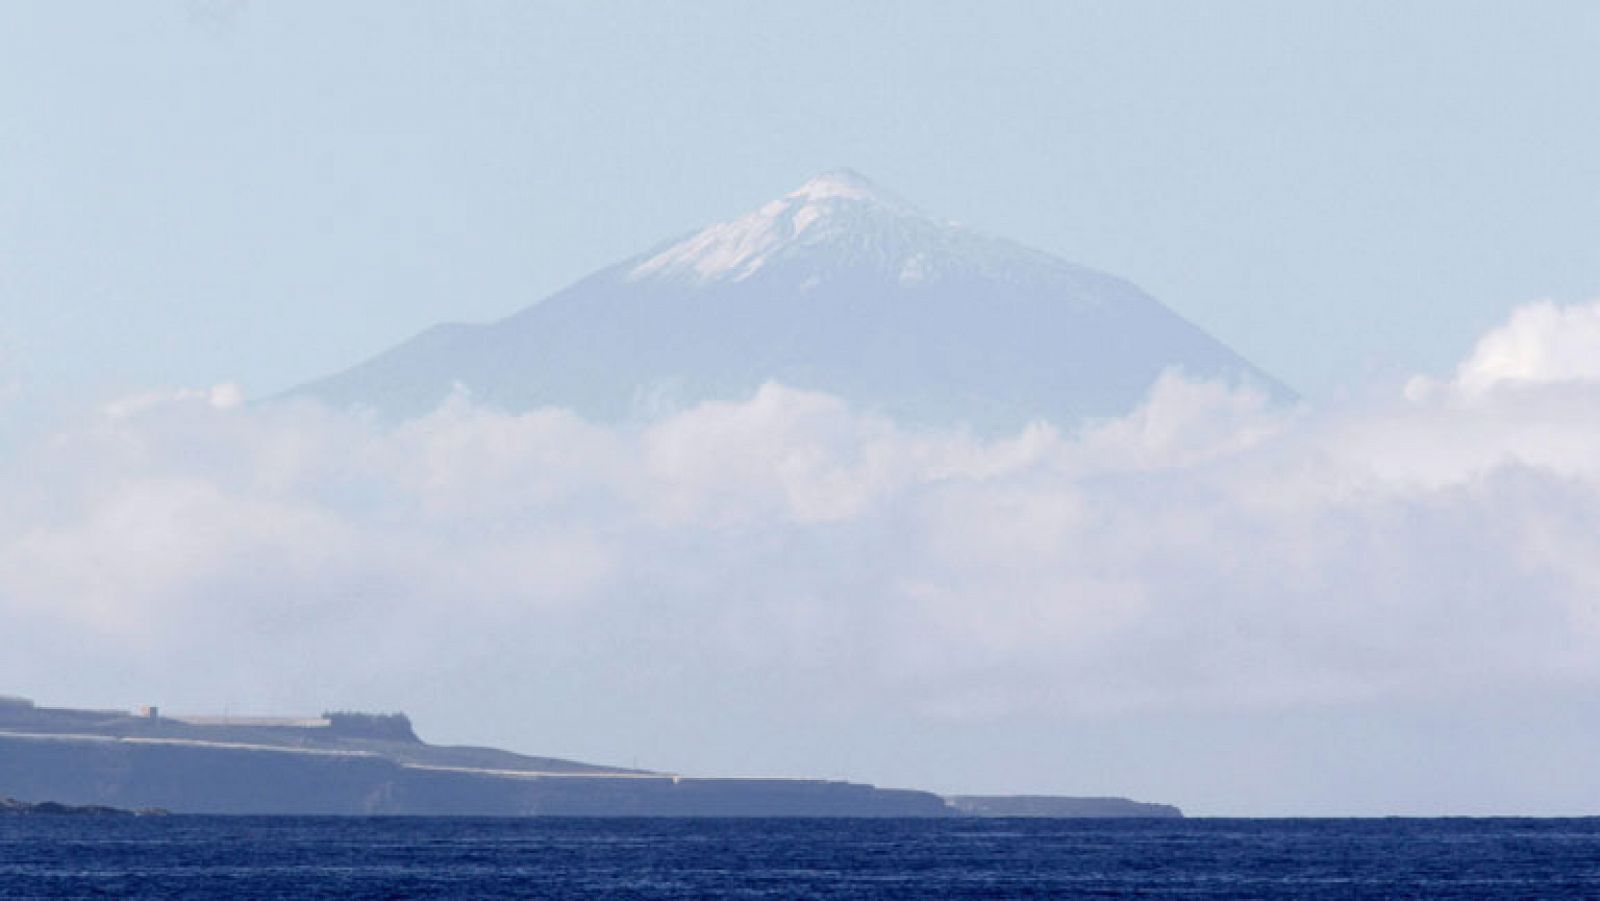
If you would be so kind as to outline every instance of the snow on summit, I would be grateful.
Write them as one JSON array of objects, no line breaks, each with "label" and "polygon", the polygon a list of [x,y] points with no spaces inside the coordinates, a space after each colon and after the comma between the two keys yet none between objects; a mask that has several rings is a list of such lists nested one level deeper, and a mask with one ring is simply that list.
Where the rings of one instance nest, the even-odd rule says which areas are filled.
[{"label": "snow on summit", "polygon": [[689,275],[705,280],[746,278],[761,268],[775,253],[802,240],[809,228],[838,219],[852,220],[911,218],[916,214],[907,206],[851,169],[840,169],[821,174],[782,197],[732,221],[713,225],[638,264],[631,270],[630,277]]},{"label": "snow on summit", "polygon": [[866,201],[883,205],[904,206],[901,201],[889,194],[853,169],[842,168],[820,174],[786,196],[788,198],[801,198],[809,201],[833,199],[844,199]]},{"label": "snow on summit", "polygon": [[851,169],[840,169],[819,175],[794,190],[736,219],[712,225],[632,265],[628,279],[661,278],[704,282],[745,280],[775,262],[798,262],[823,271],[848,266],[872,266],[914,281],[965,270],[984,270],[1013,277],[1075,269],[1063,261],[952,223],[933,219]]},{"label": "snow on summit", "polygon": [[1131,284],[1019,244],[930,217],[852,170],[827,172],[744,214],[608,267],[496,323],[437,326],[372,360],[293,392],[400,416],[424,414],[461,388],[477,401],[513,411],[556,405],[599,420],[637,419],[711,399],[743,399],[768,382],[829,393],[863,408],[896,418],[1009,430],[1039,419],[1065,424],[1128,411],[1169,368],[1194,377],[1255,384],[1272,396],[1289,397],[1287,389]]}]

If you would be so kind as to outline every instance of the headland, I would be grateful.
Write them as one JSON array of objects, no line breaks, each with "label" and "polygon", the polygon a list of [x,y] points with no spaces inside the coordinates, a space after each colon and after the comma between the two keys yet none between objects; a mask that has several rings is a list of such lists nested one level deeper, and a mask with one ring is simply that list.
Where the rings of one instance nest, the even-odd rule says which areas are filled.
[{"label": "headland", "polygon": [[815,817],[1070,816],[1182,816],[1175,808],[1111,799],[1056,799],[1053,808],[1036,798],[1010,803],[1003,797],[945,799],[934,793],[833,780],[778,778],[696,777],[525,755],[486,747],[431,745],[419,739],[406,715],[333,711],[318,717],[171,716],[152,706],[135,711],[39,707],[27,699],[0,697],[0,795],[55,803],[207,814],[298,815]]}]

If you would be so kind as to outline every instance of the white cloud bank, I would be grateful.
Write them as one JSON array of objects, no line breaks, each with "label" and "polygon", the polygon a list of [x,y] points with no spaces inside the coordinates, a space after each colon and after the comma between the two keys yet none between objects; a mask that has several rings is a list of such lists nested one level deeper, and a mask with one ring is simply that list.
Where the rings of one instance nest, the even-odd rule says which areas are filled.
[{"label": "white cloud bank", "polygon": [[[1483,339],[1452,381],[1415,383],[1390,406],[1319,411],[1273,409],[1261,396],[1167,376],[1132,414],[1070,434],[1039,424],[1003,440],[895,425],[826,396],[770,385],[745,402],[706,404],[639,428],[600,427],[557,409],[505,416],[460,400],[398,428],[312,406],[241,407],[236,388],[122,403],[0,464],[0,609],[6,634],[0,685],[64,701],[307,709],[350,704],[400,706],[465,738],[609,758],[645,750],[644,764],[777,769],[908,782],[933,774],[951,788],[1118,789],[1083,775],[1041,786],[1058,760],[1101,767],[1100,776],[1225,806],[1173,763],[1173,778],[1136,779],[1106,756],[1056,747],[991,754],[1016,770],[1001,778],[972,761],[920,768],[829,746],[876,743],[899,755],[930,735],[1022,742],[1047,722],[1053,741],[1090,723],[1237,718],[1257,725],[1314,710],[1468,709],[1600,687],[1600,309],[1533,304]],[[1351,788],[1336,778],[1288,796],[1310,809],[1333,810]],[[1278,774],[1325,771],[1289,741]],[[1215,776],[1246,794],[1260,772]],[[1545,803],[1534,788],[1503,803]]]}]

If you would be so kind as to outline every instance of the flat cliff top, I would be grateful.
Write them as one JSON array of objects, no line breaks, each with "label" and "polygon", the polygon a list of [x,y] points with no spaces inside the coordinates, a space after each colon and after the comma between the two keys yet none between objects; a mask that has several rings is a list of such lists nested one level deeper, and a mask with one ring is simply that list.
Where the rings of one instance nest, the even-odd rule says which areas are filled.
[{"label": "flat cliff top", "polygon": [[[334,715],[328,720],[308,720],[304,722],[328,724],[302,725],[288,719],[230,720],[222,717],[198,718],[192,722],[182,718],[137,716],[119,711],[37,707],[16,704],[0,706],[0,734],[123,739],[203,745],[362,754],[385,758],[401,764],[448,768],[558,774],[638,774],[644,771],[545,757],[531,756],[492,748],[435,746],[418,739],[403,716]],[[349,717],[366,717],[352,723]]]}]

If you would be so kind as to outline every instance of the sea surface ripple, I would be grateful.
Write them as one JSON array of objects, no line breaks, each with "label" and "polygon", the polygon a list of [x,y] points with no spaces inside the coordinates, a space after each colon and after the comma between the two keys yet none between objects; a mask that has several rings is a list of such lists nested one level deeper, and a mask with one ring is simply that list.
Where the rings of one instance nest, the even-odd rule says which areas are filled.
[{"label": "sea surface ripple", "polygon": [[704,898],[1153,898],[1440,899],[1600,897],[1600,819],[1176,820],[702,820],[172,817],[154,818],[17,817],[0,820],[0,898]]}]

